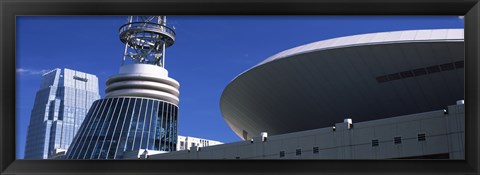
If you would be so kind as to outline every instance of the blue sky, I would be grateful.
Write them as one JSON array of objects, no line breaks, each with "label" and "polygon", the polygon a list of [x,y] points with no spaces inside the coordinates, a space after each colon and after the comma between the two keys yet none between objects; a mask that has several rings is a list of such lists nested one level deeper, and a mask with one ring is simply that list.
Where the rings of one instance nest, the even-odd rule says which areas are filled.
[{"label": "blue sky", "polygon": [[[463,20],[456,16],[290,16],[168,16],[167,25],[175,26],[177,35],[175,44],[166,51],[166,68],[169,72],[169,76],[180,82],[179,127],[179,134],[227,142],[241,141],[224,121],[220,112],[219,103],[221,92],[234,77],[270,56],[286,49],[321,40],[350,35],[376,32],[417,29],[456,28],[464,28]],[[32,17],[23,16],[17,17],[16,64],[17,70],[16,83],[16,122],[16,154],[19,159],[23,158],[27,129],[36,92],[39,88],[42,72],[56,68],[67,68],[97,75],[99,79],[100,97],[104,97],[105,82],[109,76],[117,73],[122,60],[124,46],[118,38],[118,28],[126,22],[126,16],[103,16],[99,17],[87,16],[54,17],[40,16]]]}]

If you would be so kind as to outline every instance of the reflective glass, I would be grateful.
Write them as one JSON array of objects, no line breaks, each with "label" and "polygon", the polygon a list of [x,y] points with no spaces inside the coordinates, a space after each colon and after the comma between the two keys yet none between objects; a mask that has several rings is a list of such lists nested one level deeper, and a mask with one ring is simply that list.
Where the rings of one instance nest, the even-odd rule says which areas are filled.
[{"label": "reflective glass", "polygon": [[[128,138],[127,134],[128,134],[129,125],[131,122],[132,115],[132,111],[134,106],[135,99],[127,98],[128,100],[128,102],[126,106],[124,105],[125,109],[126,107],[127,109],[124,119],[125,118],[121,129],[119,133],[119,136],[117,140],[118,143],[115,149],[114,155],[113,158],[115,158],[118,156],[122,156],[125,148],[126,139]],[[112,150],[114,149],[112,145]]]},{"label": "reflective glass", "polygon": [[[91,122],[88,127],[85,127],[85,131],[82,136],[82,137],[77,138],[80,140],[77,144],[79,145],[81,149],[80,150],[73,153],[72,158],[75,159],[83,159],[84,155],[86,154],[87,148],[91,140],[88,138],[91,138],[90,135],[94,128],[98,123],[99,122],[99,118],[97,116],[102,113],[105,109],[107,105],[108,100],[100,100],[100,106],[96,112],[91,117]],[[71,154],[68,152],[67,150],[67,154]]]},{"label": "reflective glass", "polygon": [[148,100],[148,102],[146,106],[145,113],[144,127],[143,128],[141,142],[141,148],[147,148],[148,146],[149,133],[151,122],[151,114],[153,101],[152,100]]},{"label": "reflective glass", "polygon": [[80,156],[84,155],[83,156],[83,158],[78,157],[81,159],[89,159],[92,157],[92,153],[94,149],[96,146],[98,136],[101,130],[101,128],[105,120],[107,114],[111,107],[112,102],[113,100],[108,98],[106,104],[104,108],[97,119],[94,126],[92,127],[90,131],[91,131],[87,137],[88,140],[87,141],[88,143],[85,154],[81,154]]},{"label": "reflective glass", "polygon": [[136,132],[137,125],[139,118],[140,109],[142,101],[141,99],[136,99],[135,105],[132,116],[132,121],[130,125],[130,130],[129,128],[128,136],[127,147],[125,151],[129,151],[133,150],[133,148]]},{"label": "reflective glass", "polygon": [[141,149],[172,151],[176,149],[177,131],[177,106],[159,100],[139,98],[125,98],[112,98],[101,100],[97,103],[95,103],[94,112],[89,111],[89,117],[86,123],[82,124],[80,131],[81,135],[75,138],[75,145],[71,147],[76,149],[71,152],[67,152],[67,158],[72,159],[80,158],[93,159],[121,159],[126,151],[133,151]]}]

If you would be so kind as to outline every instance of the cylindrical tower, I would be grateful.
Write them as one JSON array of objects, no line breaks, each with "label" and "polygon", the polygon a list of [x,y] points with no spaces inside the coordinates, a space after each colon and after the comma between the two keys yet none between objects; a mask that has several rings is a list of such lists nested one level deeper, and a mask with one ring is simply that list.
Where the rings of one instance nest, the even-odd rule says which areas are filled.
[{"label": "cylindrical tower", "polygon": [[130,16],[127,23],[119,28],[120,39],[125,45],[124,55],[119,73],[110,77],[106,83],[105,98],[97,101],[93,105],[67,153],[66,159],[122,159],[124,153],[145,150],[149,152],[164,152],[175,151],[177,136],[177,123],[179,96],[179,83],[168,76],[168,72],[165,68],[165,49],[174,44],[175,32],[166,25],[166,16]]}]

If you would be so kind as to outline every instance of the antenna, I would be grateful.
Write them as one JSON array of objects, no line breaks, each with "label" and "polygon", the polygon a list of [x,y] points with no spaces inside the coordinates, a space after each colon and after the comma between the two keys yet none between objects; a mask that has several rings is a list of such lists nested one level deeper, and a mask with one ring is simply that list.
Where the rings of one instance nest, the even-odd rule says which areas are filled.
[{"label": "antenna", "polygon": [[127,57],[135,64],[147,64],[156,65],[165,68],[165,49],[174,44],[175,36],[175,31],[166,25],[166,16],[129,16],[126,24],[120,27],[119,31],[120,35],[119,34],[120,39],[125,45],[124,55],[122,65],[126,64]]}]

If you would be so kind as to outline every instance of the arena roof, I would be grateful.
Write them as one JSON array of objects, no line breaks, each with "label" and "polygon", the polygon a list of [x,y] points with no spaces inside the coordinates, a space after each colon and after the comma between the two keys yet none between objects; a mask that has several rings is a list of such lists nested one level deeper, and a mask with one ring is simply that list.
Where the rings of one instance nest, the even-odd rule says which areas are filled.
[{"label": "arena roof", "polygon": [[224,119],[236,134],[245,139],[249,139],[263,132],[267,132],[271,135],[281,134],[330,126],[343,121],[344,118],[352,118],[354,122],[365,121],[442,109],[449,105],[455,104],[457,100],[464,99],[464,52],[463,29],[435,29],[386,32],[348,36],[320,41],[304,45],[283,51],[268,58],[234,78],[225,89],[221,97],[220,106]]}]

